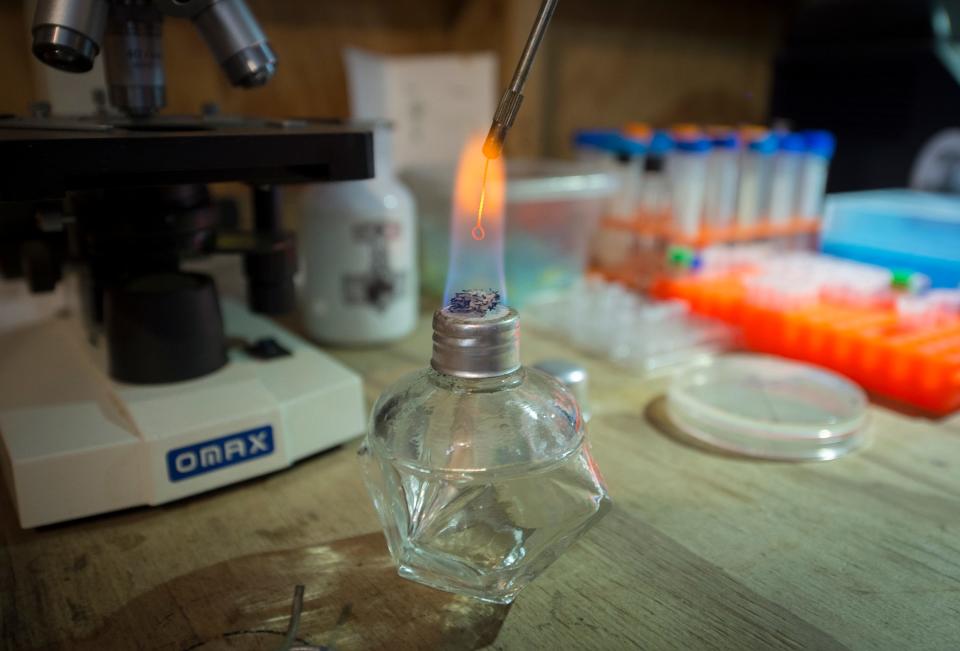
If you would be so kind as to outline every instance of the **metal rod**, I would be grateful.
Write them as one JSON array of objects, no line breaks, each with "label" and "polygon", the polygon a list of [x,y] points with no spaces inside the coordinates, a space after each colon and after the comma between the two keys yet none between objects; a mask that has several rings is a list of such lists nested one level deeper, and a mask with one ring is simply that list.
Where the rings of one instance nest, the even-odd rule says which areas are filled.
[{"label": "metal rod", "polygon": [[544,0],[540,8],[519,60],[510,84],[502,96],[483,147],[483,154],[491,160],[500,156],[507,132],[512,125],[519,110],[523,97],[522,92],[538,49],[557,4],[557,0]]},{"label": "metal rod", "polygon": [[557,0],[544,0],[541,6],[523,50],[509,87],[516,92],[521,92],[528,76],[538,48],[544,36],[547,27],[556,7]]},{"label": "metal rod", "polygon": [[290,651],[297,640],[298,628],[303,606],[303,601],[305,589],[305,585],[299,584],[295,586],[294,597],[291,611],[291,615],[284,641],[278,651]]}]

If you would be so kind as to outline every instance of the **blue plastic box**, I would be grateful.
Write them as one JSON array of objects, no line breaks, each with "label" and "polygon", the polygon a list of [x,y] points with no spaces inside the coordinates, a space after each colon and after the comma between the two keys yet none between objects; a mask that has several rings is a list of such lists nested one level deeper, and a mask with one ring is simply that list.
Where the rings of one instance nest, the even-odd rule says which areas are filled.
[{"label": "blue plastic box", "polygon": [[905,190],[879,190],[828,195],[820,247],[825,253],[893,269],[902,269],[919,272],[929,276],[933,287],[956,287],[960,282],[960,197]]}]

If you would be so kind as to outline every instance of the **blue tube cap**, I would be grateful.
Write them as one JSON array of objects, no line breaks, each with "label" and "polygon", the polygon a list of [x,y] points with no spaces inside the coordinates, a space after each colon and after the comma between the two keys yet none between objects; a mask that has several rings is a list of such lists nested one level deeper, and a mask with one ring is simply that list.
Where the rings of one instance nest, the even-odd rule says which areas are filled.
[{"label": "blue tube cap", "polygon": [[796,153],[802,153],[807,151],[807,140],[802,134],[796,133],[789,133],[779,137],[779,149],[782,151]]},{"label": "blue tube cap", "polygon": [[613,148],[619,136],[618,132],[613,130],[590,129],[592,130],[579,130],[574,133],[573,144],[577,147],[591,148],[605,150],[609,150]]},{"label": "blue tube cap", "polygon": [[738,149],[740,144],[739,138],[735,132],[716,134],[712,139],[712,146],[717,149],[730,150]]},{"label": "blue tube cap", "polygon": [[622,135],[619,131],[604,129],[582,130],[575,132],[573,141],[575,146],[579,148],[592,148],[618,155],[633,156],[643,155],[647,150],[647,145],[643,141]]},{"label": "blue tube cap", "polygon": [[642,155],[646,153],[648,149],[648,143],[640,139],[621,134],[619,134],[617,145],[618,149],[618,153],[633,156]]},{"label": "blue tube cap", "polygon": [[762,154],[772,154],[777,150],[778,144],[776,136],[770,133],[765,133],[765,134],[754,137],[749,140],[747,146],[750,151]]},{"label": "blue tube cap", "polygon": [[695,137],[691,138],[685,138],[677,141],[676,147],[679,151],[691,153],[703,153],[708,152],[711,148],[711,143],[709,139],[701,137]]},{"label": "blue tube cap", "polygon": [[806,148],[808,152],[821,156],[827,159],[832,158],[835,152],[836,142],[833,134],[828,131],[822,130],[810,130],[803,132],[806,143]]},{"label": "blue tube cap", "polygon": [[662,155],[672,150],[676,144],[673,139],[665,130],[656,130],[651,140],[649,150],[652,155]]}]

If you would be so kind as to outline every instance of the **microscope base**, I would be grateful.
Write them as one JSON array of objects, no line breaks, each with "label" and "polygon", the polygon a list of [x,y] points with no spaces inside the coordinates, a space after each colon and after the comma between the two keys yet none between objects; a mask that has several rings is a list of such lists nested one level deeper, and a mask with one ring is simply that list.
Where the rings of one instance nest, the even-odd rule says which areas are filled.
[{"label": "microscope base", "polygon": [[366,423],[361,378],[315,348],[266,319],[251,314],[237,302],[221,300],[227,338],[239,338],[251,343],[269,337],[291,354],[267,359],[252,357],[242,349],[230,349],[228,364],[214,373],[189,381],[159,385],[121,385],[107,377],[104,350],[87,345],[77,316],[58,317],[0,335],[0,460],[11,498],[24,529],[132,507],[165,503],[285,468],[303,458],[338,445],[361,434]]}]

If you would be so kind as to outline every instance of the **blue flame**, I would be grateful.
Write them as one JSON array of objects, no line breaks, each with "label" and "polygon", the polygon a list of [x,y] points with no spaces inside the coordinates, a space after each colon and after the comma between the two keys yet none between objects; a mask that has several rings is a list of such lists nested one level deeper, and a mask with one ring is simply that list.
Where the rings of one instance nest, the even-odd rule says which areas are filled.
[{"label": "blue flame", "polygon": [[506,301],[504,262],[505,217],[504,212],[504,175],[502,159],[490,162],[487,201],[484,207],[482,239],[476,240],[472,232],[477,225],[477,211],[480,201],[482,180],[487,178],[484,167],[487,162],[480,152],[480,144],[469,142],[461,159],[451,208],[450,239],[448,270],[444,293],[444,306],[449,305],[456,292],[467,292],[475,290],[481,292],[493,291],[497,294],[501,303]]}]

